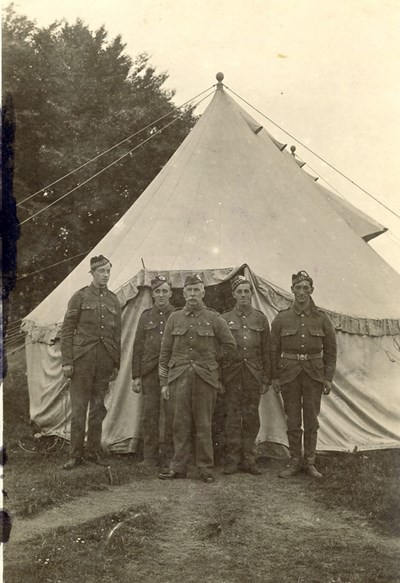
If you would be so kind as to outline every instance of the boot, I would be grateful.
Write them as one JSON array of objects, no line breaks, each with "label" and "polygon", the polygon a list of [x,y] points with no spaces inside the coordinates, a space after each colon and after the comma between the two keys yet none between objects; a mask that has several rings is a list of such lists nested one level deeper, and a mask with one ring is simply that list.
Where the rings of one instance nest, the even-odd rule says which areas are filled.
[{"label": "boot", "polygon": [[317,470],[313,464],[306,464],[304,467],[305,472],[312,477],[315,478],[319,479],[323,477],[323,475]]},{"label": "boot", "polygon": [[69,470],[74,469],[79,466],[82,465],[83,461],[82,458],[71,458],[63,465],[63,469],[65,470]]},{"label": "boot", "polygon": [[294,476],[301,472],[302,468],[301,464],[301,460],[296,458],[293,458],[290,462],[289,466],[284,470],[279,473],[279,477],[284,478],[289,478]]}]

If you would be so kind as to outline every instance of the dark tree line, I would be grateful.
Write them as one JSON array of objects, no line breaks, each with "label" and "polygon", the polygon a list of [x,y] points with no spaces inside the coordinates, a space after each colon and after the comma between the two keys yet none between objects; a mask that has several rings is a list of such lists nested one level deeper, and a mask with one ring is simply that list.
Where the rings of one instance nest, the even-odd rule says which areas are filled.
[{"label": "dark tree line", "polygon": [[[178,109],[173,102],[174,92],[164,87],[169,75],[157,72],[150,63],[148,54],[140,54],[133,60],[126,53],[121,37],[110,40],[104,26],[95,32],[79,19],[73,25],[62,20],[42,29],[26,17],[15,12],[12,4],[3,11],[3,100],[12,96],[16,121],[14,152],[14,194],[18,207],[18,219],[22,222],[135,147],[179,114],[180,118],[165,131],[59,202],[22,225],[17,258],[19,277],[91,249],[128,209],[162,168],[193,126],[195,119],[192,108]],[[81,257],[35,275],[17,280],[11,307],[13,320],[26,315],[77,265]],[[29,196],[171,111],[173,114],[65,179],[23,202]]]}]

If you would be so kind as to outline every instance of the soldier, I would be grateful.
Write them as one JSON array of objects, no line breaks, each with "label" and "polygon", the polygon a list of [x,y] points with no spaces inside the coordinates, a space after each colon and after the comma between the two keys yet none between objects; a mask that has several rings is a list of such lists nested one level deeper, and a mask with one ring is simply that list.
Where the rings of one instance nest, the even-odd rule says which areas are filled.
[{"label": "soldier", "polygon": [[222,314],[234,337],[237,345],[239,358],[235,362],[231,362],[229,358],[224,358],[222,368],[225,391],[227,453],[228,463],[224,469],[224,474],[235,474],[239,469],[254,475],[259,475],[262,471],[256,466],[254,446],[260,425],[258,409],[261,395],[268,391],[271,380],[270,351],[270,332],[267,318],[262,312],[253,308],[251,304],[253,289],[251,282],[241,275],[232,280],[232,291],[236,304],[234,308]]},{"label": "soldier", "polygon": [[90,271],[93,280],[91,284],[77,291],[70,299],[61,332],[61,348],[63,372],[66,378],[70,379],[71,422],[70,458],[62,468],[69,470],[81,465],[84,457],[84,444],[87,410],[89,404],[89,414],[86,452],[86,458],[100,465],[109,465],[102,455],[101,444],[102,421],[107,413],[103,401],[109,385],[117,376],[120,364],[121,340],[121,312],[119,302],[115,294],[107,288],[112,264],[103,255],[90,258]]},{"label": "soldier", "polygon": [[195,450],[196,463],[201,479],[205,482],[213,482],[213,464],[212,417],[216,402],[217,391],[221,386],[219,375],[219,366],[216,359],[217,343],[227,350],[235,350],[235,341],[225,321],[217,312],[206,307],[203,303],[205,293],[204,284],[198,274],[186,276],[183,292],[186,303],[184,308],[173,312],[170,317],[166,327],[160,355],[160,382],[164,399],[171,399],[174,413],[173,425],[174,445],[174,455],[170,465],[170,470],[159,474],[160,479],[185,478],[192,444],[192,423],[195,430]]},{"label": "soldier", "polygon": [[[144,453],[143,469],[153,469],[158,465],[160,444],[159,435],[160,408],[161,392],[158,373],[158,367],[161,343],[168,318],[174,309],[169,302],[172,295],[172,289],[171,285],[164,276],[159,275],[151,280],[151,293],[154,300],[153,307],[144,311],[140,317],[134,341],[132,361],[132,390],[136,393],[143,392],[144,402],[143,425]],[[164,459],[170,461],[173,453],[172,420],[168,401],[163,400],[165,417]]]},{"label": "soldier", "polygon": [[311,297],[314,290],[312,278],[304,270],[292,275],[292,291],[294,295],[294,303],[290,308],[277,314],[271,326],[273,388],[281,392],[288,425],[288,437],[291,460],[289,468],[280,473],[280,477],[287,478],[295,475],[302,470],[302,415],[304,430],[304,469],[312,477],[321,478],[322,474],[315,468],[315,453],[317,440],[318,420],[322,394],[328,395],[331,390],[336,363],[336,340],[334,327],[325,313],[316,307]]}]

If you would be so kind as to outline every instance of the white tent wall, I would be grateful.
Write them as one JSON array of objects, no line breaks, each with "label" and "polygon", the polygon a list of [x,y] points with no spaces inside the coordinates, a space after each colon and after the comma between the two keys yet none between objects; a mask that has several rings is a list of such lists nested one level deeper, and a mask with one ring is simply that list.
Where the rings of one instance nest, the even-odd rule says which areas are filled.
[{"label": "white tent wall", "polygon": [[[395,336],[371,336],[338,332],[338,364],[331,395],[323,397],[317,450],[330,451],[348,451],[400,447],[400,396],[399,392],[400,368],[400,358],[399,347]],[[115,382],[111,384],[106,400],[107,414],[103,426],[103,445],[114,452],[135,452],[141,435],[142,397],[131,391],[131,365],[133,341],[140,314],[152,304],[149,282],[154,272],[143,271],[117,291],[122,307],[122,355],[120,372]],[[59,340],[52,345],[33,341],[28,334],[26,344],[31,418],[44,435],[56,435],[69,439],[70,404],[62,373]],[[261,398],[260,411],[261,426],[257,441],[261,443],[270,442],[287,445],[286,424],[281,397],[271,390]],[[245,275],[252,279],[255,289],[254,306],[263,311],[271,323],[278,310],[289,305],[290,296],[252,273],[249,268],[244,267]],[[231,278],[238,269],[201,271],[207,286],[215,286]],[[161,272],[169,276],[175,289],[182,288],[185,272]]]}]

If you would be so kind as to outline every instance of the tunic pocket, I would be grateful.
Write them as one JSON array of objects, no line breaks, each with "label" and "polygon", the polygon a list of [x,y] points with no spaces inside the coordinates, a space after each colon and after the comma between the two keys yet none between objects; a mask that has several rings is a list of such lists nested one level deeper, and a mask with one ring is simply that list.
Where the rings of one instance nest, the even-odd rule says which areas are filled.
[{"label": "tunic pocket", "polygon": [[309,332],[311,336],[318,337],[324,337],[325,335],[325,334],[322,329],[315,329],[309,328]]},{"label": "tunic pocket", "polygon": [[297,328],[282,328],[281,333],[281,337],[292,336],[296,334],[298,330],[298,326]]},{"label": "tunic pocket", "polygon": [[187,332],[188,328],[187,326],[175,326],[175,327],[172,332],[171,331],[172,336],[181,336],[185,334]]}]

